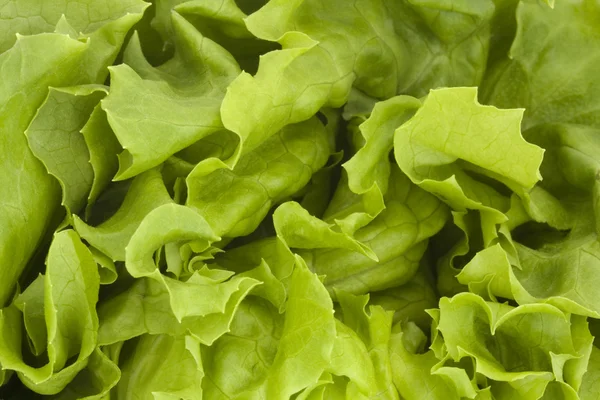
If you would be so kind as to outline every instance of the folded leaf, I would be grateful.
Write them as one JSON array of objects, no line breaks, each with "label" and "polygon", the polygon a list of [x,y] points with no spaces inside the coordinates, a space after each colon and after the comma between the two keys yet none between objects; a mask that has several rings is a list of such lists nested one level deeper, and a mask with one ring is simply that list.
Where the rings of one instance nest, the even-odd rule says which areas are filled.
[{"label": "folded leaf", "polygon": [[118,170],[118,162],[117,155],[122,150],[108,123],[106,114],[102,109],[100,104],[97,104],[86,123],[80,131],[83,136],[89,152],[89,160],[93,173],[93,179],[87,203],[86,213],[86,217],[89,217],[91,209],[100,195],[107,187]]},{"label": "folded leaf", "polygon": [[[481,298],[471,293],[462,293],[450,299],[444,297],[440,302],[439,321],[436,328],[442,334],[445,347],[455,362],[465,357],[473,358],[477,372],[495,381],[504,382],[498,389],[504,392],[508,390],[517,393],[535,392],[541,395],[550,381],[556,380],[567,383],[570,392],[579,386],[581,372],[578,368],[576,360],[590,354],[586,349],[592,343],[579,337],[590,334],[586,324],[548,304],[523,305],[515,308],[505,304],[486,302]],[[557,388],[550,388],[551,392]]]},{"label": "folded leaf", "polygon": [[333,248],[346,249],[363,255],[377,262],[377,257],[370,248],[355,240],[347,234],[335,231],[332,226],[319,219],[312,216],[297,203],[293,202],[287,202],[278,207],[274,214],[274,223],[277,234],[286,244],[292,248]]},{"label": "folded leaf", "polygon": [[[419,354],[414,351],[413,344],[420,346],[425,337],[423,333],[415,325],[407,324],[403,332],[400,324],[396,324],[389,343],[390,358],[394,383],[400,394],[405,400],[420,399],[432,400],[437,399],[460,399],[462,394],[471,398],[474,391],[473,384],[469,379],[464,370],[457,368],[452,368],[453,372],[461,372],[465,375],[451,377],[447,374],[435,373],[437,365],[441,363],[432,351]],[[467,390],[461,392],[460,384],[466,385]],[[448,373],[449,367],[444,367]]]},{"label": "folded leaf", "polygon": [[213,162],[200,162],[186,179],[188,187],[188,197],[187,204],[198,209],[217,233],[222,236],[229,237],[244,236],[254,231],[270,209],[276,204],[296,193],[306,185],[313,174],[325,164],[330,152],[327,134],[323,126],[316,117],[305,122],[288,126],[266,141],[255,150],[241,157],[232,171]]},{"label": "folded leaf", "polygon": [[[350,249],[338,248],[322,240],[305,247],[312,250],[303,250],[299,252],[313,271],[325,277],[324,283],[333,296],[333,289],[343,290],[355,294],[363,294],[369,291],[385,289],[403,284],[413,277],[419,265],[420,260],[427,247],[427,240],[441,229],[446,220],[447,208],[433,196],[412,184],[407,177],[395,166],[391,172],[388,192],[384,198],[386,207],[372,222],[360,229],[353,235],[353,239],[372,250],[378,261]],[[317,237],[311,235],[312,241]],[[293,223],[290,228],[296,228]]]},{"label": "folded leaf", "polygon": [[[111,67],[111,88],[109,94],[102,102],[102,107],[107,115],[110,125],[124,150],[119,156],[119,170],[116,179],[127,179],[160,164],[173,154],[212,133],[223,129],[219,109],[227,85],[239,72],[239,68],[229,53],[210,40],[205,38],[178,14],[172,15],[177,47],[176,57],[157,68],[152,67],[141,54],[139,42],[135,36],[129,47],[126,59],[127,64]],[[171,134],[165,135],[167,128]],[[203,49],[199,53],[197,47]]]},{"label": "folded leaf", "polygon": [[[0,55],[0,103],[5,105],[0,112],[0,120],[3,126],[3,133],[0,138],[2,148],[11,149],[3,155],[0,162],[4,173],[0,175],[0,186],[4,189],[0,195],[0,205],[2,203],[0,240],[2,244],[0,251],[0,304],[5,305],[13,290],[16,280],[39,243],[53,216],[60,201],[60,187],[47,173],[43,165],[29,149],[26,138],[23,133],[38,108],[43,102],[48,92],[48,86],[58,86],[69,85],[72,81],[71,69],[75,68],[82,54],[86,49],[86,45],[63,35],[53,34],[45,34],[31,37],[21,37],[10,50]],[[57,49],[52,52],[45,51],[49,46]],[[27,93],[27,100],[23,97],[23,93]]]},{"label": "folded leaf", "polygon": [[140,399],[169,399],[198,400],[202,399],[202,381],[204,373],[199,354],[199,344],[192,339],[184,336],[174,337],[167,335],[144,335],[138,340],[128,343],[125,349],[130,355],[122,361],[122,377],[114,391],[117,398],[130,398],[134,396]]},{"label": "folded leaf", "polygon": [[[525,141],[519,133],[523,110],[501,110],[494,107],[480,105],[477,101],[477,90],[473,87],[432,90],[415,116],[396,131],[394,142],[396,159],[400,167],[416,184],[442,197],[457,211],[467,208],[502,207],[493,197],[494,190],[471,176],[474,172],[499,181],[513,190],[530,189],[541,178],[539,170],[544,150]],[[515,163],[503,155],[510,153],[522,162]]]},{"label": "folded leaf", "polygon": [[600,45],[596,39],[599,33],[598,27],[594,22],[600,17],[600,6],[595,2],[558,1],[554,9],[535,2],[520,2],[516,11],[517,31],[509,53],[491,68],[483,82],[482,97],[486,103],[490,103],[503,108],[525,108],[523,127],[525,132],[536,126],[568,123],[599,127],[598,116],[600,111],[598,107],[600,78],[594,73],[597,60],[600,53]]},{"label": "folded leaf", "polygon": [[412,116],[413,112],[417,110],[422,104],[416,99],[408,96],[398,96],[375,105],[369,118],[359,127],[366,143],[344,166],[348,174],[350,189],[356,193],[364,193],[374,184],[378,185],[384,194],[386,192],[390,169],[388,156],[393,147],[393,134],[396,129]]},{"label": "folded leaf", "polygon": [[[23,0],[16,8],[16,3],[10,2],[4,3],[2,19],[0,23],[0,53],[4,52],[14,44],[16,34],[31,35],[47,32],[53,32],[57,23],[64,17],[76,32],[82,32],[86,35],[92,35],[106,25],[110,25],[117,21],[121,22],[128,19],[135,20],[129,26],[141,17],[141,13],[148,5],[140,0],[110,0],[104,4],[100,5],[91,0],[80,1],[77,6],[67,7],[63,6],[57,7],[53,0]],[[109,30],[114,30],[114,26]]]},{"label": "folded leaf", "polygon": [[[2,310],[0,314],[0,330],[4,339],[0,344],[0,361],[4,367],[16,371],[23,383],[32,390],[38,393],[48,395],[59,393],[85,367],[96,346],[98,326],[98,318],[95,307],[98,299],[99,281],[98,269],[92,255],[73,230],[65,230],[55,235],[48,254],[46,274],[43,278],[43,292],[40,286],[29,287],[35,291],[32,295],[43,296],[43,303],[36,299],[28,299],[32,296],[25,293],[19,303],[23,313],[14,304]],[[29,364],[29,357],[22,355],[22,318],[29,322],[26,330],[31,330],[32,313],[38,315],[42,311],[44,316],[44,322],[35,317],[36,329],[45,329],[47,333],[44,349],[47,354],[47,363],[39,367]],[[39,346],[41,337],[32,341]],[[37,308],[28,307],[28,303],[32,304]]]},{"label": "folded leaf", "polygon": [[226,334],[215,342],[214,346],[205,349],[204,355],[209,362],[206,374],[210,378],[204,381],[204,389],[209,397],[223,395],[234,398],[260,399],[258,398],[287,399],[293,394],[318,384],[321,376],[329,366],[336,337],[336,324],[334,319],[332,302],[318,277],[309,271],[301,259],[296,258],[296,263],[290,282],[285,314],[279,315],[274,307],[263,300],[250,298],[245,300],[231,326],[231,334]]},{"label": "folded leaf", "polygon": [[378,305],[387,310],[394,311],[393,322],[404,324],[409,321],[414,323],[424,331],[428,329],[431,323],[431,319],[425,311],[426,309],[435,308],[437,305],[437,297],[426,271],[428,266],[422,261],[418,271],[414,277],[404,285],[387,289],[382,291],[375,292],[370,295],[370,304]]},{"label": "folded leaf", "polygon": [[115,386],[121,377],[121,372],[117,365],[111,360],[100,350],[96,348],[89,358],[86,368],[81,371],[66,387],[66,388],[53,398],[57,400],[99,400],[104,398],[109,394],[111,389]]},{"label": "folded leaf", "polygon": [[370,382],[371,390],[368,394],[372,395],[376,393],[378,397],[388,399],[399,399],[398,394],[392,380],[392,370],[389,358],[389,345],[392,323],[392,313],[377,306],[370,306],[367,311],[368,296],[356,296],[343,292],[337,292],[337,298],[340,303],[342,322],[357,333],[358,337],[364,342],[374,369],[374,379]]},{"label": "folded leaf", "polygon": [[116,213],[97,227],[93,227],[85,223],[78,217],[74,215],[74,226],[78,233],[90,244],[116,261],[125,261],[125,249],[132,236],[144,218],[149,212],[162,205],[173,202],[165,187],[160,173],[156,170],[150,170],[140,175],[134,179],[120,207]]},{"label": "folded leaf", "polygon": [[88,120],[98,102],[106,95],[108,89],[99,85],[90,85],[56,89],[51,88],[47,97],[25,132],[31,150],[38,159],[43,162],[49,173],[55,177],[61,185],[63,196],[62,203],[67,210],[67,215],[78,213],[85,204],[92,187],[94,173],[90,160],[90,152],[83,136],[80,132]]}]

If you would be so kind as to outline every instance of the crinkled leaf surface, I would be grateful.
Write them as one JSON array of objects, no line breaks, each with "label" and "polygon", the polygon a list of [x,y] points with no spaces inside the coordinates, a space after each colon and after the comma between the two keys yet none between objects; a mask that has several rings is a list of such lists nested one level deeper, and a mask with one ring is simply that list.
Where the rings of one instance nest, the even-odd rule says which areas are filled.
[{"label": "crinkled leaf surface", "polygon": [[56,177],[61,186],[63,194],[62,204],[71,212],[77,213],[85,203],[90,192],[94,178],[94,171],[90,162],[90,154],[83,135],[80,132],[90,117],[94,108],[106,94],[107,89],[101,86],[90,86],[50,89],[48,96],[25,132],[30,148],[36,157],[42,161],[50,174]]},{"label": "crinkled leaf surface", "polygon": [[0,399],[74,399],[397,400],[588,400],[599,399],[600,269],[600,138],[597,70],[600,17],[598,0],[355,0],[123,0],[0,0],[0,263]]},{"label": "crinkled leaf surface", "polygon": [[[177,13],[172,14],[176,43],[176,57],[155,69],[140,55],[139,42],[134,40],[130,45],[128,60],[131,66],[124,64],[111,68],[111,92],[101,103],[110,124],[124,150],[119,156],[120,167],[116,178],[126,179],[161,163],[171,155],[204,137],[223,128],[218,110],[227,85],[239,72],[239,67],[230,54],[209,39],[205,38]],[[157,152],[158,146],[163,150]]]},{"label": "crinkled leaf surface", "polygon": [[[34,302],[28,308],[29,296],[26,290],[20,302],[22,311],[13,305],[3,310],[0,319],[0,330],[4,339],[0,348],[0,361],[4,367],[17,371],[22,382],[36,392],[44,394],[57,394],[85,367],[96,345],[98,325],[98,318],[95,308],[98,299],[99,279],[97,266],[90,252],[74,231],[68,230],[57,233],[49,250],[46,273],[37,286],[31,286],[30,290],[39,292],[30,295],[42,294],[44,303]],[[46,333],[45,338],[37,336],[32,340],[39,347],[43,345],[47,356],[47,362],[41,366],[30,365],[22,353],[22,319],[27,330],[34,329],[30,324],[36,323],[35,329],[44,329]],[[43,321],[38,317],[40,312],[43,314]],[[46,343],[40,343],[44,338]]]}]

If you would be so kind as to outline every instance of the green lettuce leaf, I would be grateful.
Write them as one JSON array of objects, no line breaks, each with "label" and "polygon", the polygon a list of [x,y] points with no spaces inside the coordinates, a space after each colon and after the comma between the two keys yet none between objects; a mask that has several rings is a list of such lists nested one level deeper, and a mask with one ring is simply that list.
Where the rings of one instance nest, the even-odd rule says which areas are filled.
[{"label": "green lettuce leaf", "polygon": [[206,369],[206,379],[202,382],[206,397],[217,397],[223,394],[232,398],[259,398],[264,391],[264,387],[277,352],[279,341],[281,337],[284,321],[284,316],[279,314],[276,309],[260,298],[249,297],[240,306],[232,322],[231,332],[218,339],[212,346],[203,348],[202,354],[204,362],[211,367]]},{"label": "green lettuce leaf", "polygon": [[[227,86],[239,73],[239,68],[231,55],[215,43],[204,37],[176,12],[172,16],[176,42],[176,56],[158,68],[152,67],[142,55],[138,38],[134,36],[125,54],[125,63],[111,68],[111,88],[109,94],[102,102],[102,107],[108,116],[108,121],[124,150],[119,156],[119,169],[116,179],[128,179],[163,162],[171,155],[212,133],[223,129],[219,112],[220,104]],[[165,129],[172,129],[178,127],[168,135],[164,134]],[[197,51],[197,46],[203,50]]]},{"label": "green lettuce leaf", "polygon": [[594,0],[501,0],[221,0],[109,0],[99,1],[0,0],[0,251],[0,399],[74,399],[397,400],[600,400],[600,298],[596,289],[600,281],[600,146],[599,81],[600,3]]},{"label": "green lettuce leaf", "polygon": [[6,0],[1,3],[2,15],[0,22],[0,54],[12,47],[15,42],[17,34],[26,35],[33,35],[41,33],[53,32],[58,22],[64,18],[72,26],[71,31],[80,32],[87,36],[92,36],[107,27],[103,33],[107,35],[110,31],[119,32],[115,28],[125,20],[131,21],[129,28],[139,17],[148,4],[140,0],[128,0],[122,1],[110,0],[104,4],[98,4],[91,0],[80,1],[70,7],[62,5],[58,6],[51,0],[26,0],[17,2],[13,0]]},{"label": "green lettuce leaf", "polygon": [[440,361],[436,356],[433,351],[421,352],[426,337],[421,330],[412,323],[394,325],[393,332],[390,339],[389,346],[390,358],[394,383],[401,396],[407,400],[416,399],[449,399],[474,398],[476,386],[467,375],[469,372],[457,366],[444,366],[444,360]]},{"label": "green lettuce leaf", "polygon": [[579,391],[579,395],[582,400],[592,400],[597,399],[600,387],[600,351],[597,346],[593,346],[590,359],[590,362],[588,366],[588,372],[584,376],[582,385]]},{"label": "green lettuce leaf", "polygon": [[98,198],[108,186],[118,170],[118,160],[117,156],[122,150],[108,123],[106,114],[102,109],[100,104],[96,105],[87,121],[80,131],[83,136],[89,152],[89,160],[93,173],[93,178],[89,194],[87,199],[86,216],[89,219],[91,212],[91,208],[96,202]]},{"label": "green lettuce leaf", "polygon": [[305,259],[309,267],[318,274],[325,276],[324,283],[333,295],[333,289],[343,290],[354,294],[363,294],[369,291],[381,290],[400,285],[409,281],[414,275],[419,266],[419,262],[427,247],[427,240],[441,229],[447,218],[447,208],[433,196],[412,184],[404,174],[396,167],[392,168],[385,200],[386,208],[371,223],[360,229],[354,235],[352,239],[371,249],[377,259],[359,254],[356,250],[339,248],[322,241],[307,247],[314,250],[299,250],[299,254]]},{"label": "green lettuce leaf", "polygon": [[97,347],[89,358],[86,368],[79,372],[67,386],[60,393],[53,397],[57,400],[99,400],[105,398],[109,395],[110,390],[114,388],[121,377],[121,372],[118,366],[102,351]]},{"label": "green lettuce leaf", "polygon": [[232,324],[232,331],[219,339],[203,353],[212,368],[206,370],[207,379],[203,383],[204,389],[209,397],[223,395],[233,398],[243,398],[254,399],[263,398],[286,399],[295,393],[317,383],[322,374],[330,364],[336,336],[336,327],[331,299],[317,276],[310,272],[300,258],[296,258],[296,264],[289,283],[288,296],[284,315],[279,315],[274,307],[267,302],[250,298],[241,305],[238,313]]},{"label": "green lettuce leaf", "polygon": [[497,244],[478,253],[460,273],[457,278],[461,283],[468,284],[487,282],[487,289],[492,295],[517,300],[520,304],[544,302],[556,306],[564,311],[599,318],[598,297],[595,289],[596,273],[598,266],[598,243],[595,237],[580,241],[581,246],[573,246],[573,241],[569,240],[544,250],[535,250],[515,243],[519,261],[511,263],[510,257],[501,245]]},{"label": "green lettuce leaf", "polygon": [[432,320],[425,310],[437,307],[437,295],[431,280],[426,271],[429,267],[422,262],[417,272],[413,278],[404,285],[387,289],[382,291],[375,292],[370,295],[370,304],[380,306],[387,310],[394,312],[393,319],[394,324],[412,322],[424,331],[428,330]]},{"label": "green lettuce leaf", "polygon": [[[47,94],[49,86],[58,86],[67,85],[73,80],[69,69],[75,68],[86,47],[84,43],[73,40],[66,36],[57,34],[45,34],[31,37],[21,37],[10,50],[0,55],[1,74],[0,81],[1,103],[5,105],[0,112],[0,120],[3,126],[3,133],[1,137],[2,148],[12,149],[3,155],[0,162],[5,173],[0,174],[0,184],[4,189],[0,195],[0,204],[2,204],[0,240],[3,244],[0,251],[1,278],[0,291],[0,302],[3,306],[10,297],[17,279],[42,238],[43,234],[50,224],[60,202],[60,187],[47,173],[43,165],[32,153],[29,149],[26,138],[23,133]],[[55,52],[44,52],[50,46],[57,48]],[[18,70],[22,70],[23,79],[19,79]],[[18,180],[11,177],[20,176]],[[24,96],[27,92],[27,102]]]},{"label": "green lettuce leaf", "polygon": [[517,28],[514,40],[507,56],[491,67],[482,87],[482,99],[503,108],[522,107],[526,109],[523,124],[524,131],[546,124],[552,125],[562,123],[598,127],[598,87],[600,80],[594,72],[600,46],[595,39],[598,35],[598,27],[595,23],[599,17],[600,7],[596,2],[583,2],[569,1],[557,2],[555,8],[551,9],[538,3],[525,1],[519,3],[516,14]]},{"label": "green lettuce leaf", "polygon": [[306,185],[316,171],[323,167],[330,153],[329,142],[324,127],[316,117],[305,122],[288,126],[272,137],[255,150],[242,156],[232,171],[213,162],[200,162],[186,178],[188,189],[187,204],[198,209],[218,234],[227,237],[244,236],[254,231],[270,209],[276,204],[296,193]]},{"label": "green lettuce leaf", "polygon": [[145,335],[134,341],[127,343],[122,351],[122,377],[114,391],[116,398],[130,398],[134,396],[140,399],[171,399],[198,400],[202,399],[202,381],[204,373],[200,357],[199,343],[186,336],[172,337],[168,335]]},{"label": "green lettuce leaf", "polygon": [[[596,88],[600,83],[595,75],[587,72],[593,69],[600,50],[595,39],[599,34],[593,22],[600,14],[600,7],[593,2],[582,4],[570,1],[558,3],[554,11],[533,2],[524,2],[518,5],[516,16],[517,23],[516,36],[508,54],[492,65],[482,88],[482,97],[484,101],[503,107],[524,107],[523,134],[526,139],[545,148],[547,152],[541,171],[544,178],[538,191],[539,195],[525,202],[526,209],[536,221],[546,223],[558,229],[570,229],[581,202],[589,201],[589,194],[598,164],[591,155],[596,145],[598,122],[598,101]],[[566,74],[568,70],[578,71],[573,74]],[[548,36],[539,32],[552,32]],[[556,42],[553,37],[561,37]],[[520,83],[517,90],[516,82]]]},{"label": "green lettuce leaf", "polygon": [[367,311],[368,296],[356,296],[343,292],[337,292],[337,298],[340,304],[341,312],[340,320],[347,326],[355,332],[365,345],[374,371],[374,378],[370,381],[371,390],[368,395],[384,399],[399,399],[398,394],[392,380],[392,370],[389,358],[389,346],[393,313],[378,306],[370,306]]},{"label": "green lettuce leaf", "polygon": [[[6,134],[2,135],[2,149],[12,149],[7,155],[2,157],[2,169],[8,171],[27,171],[22,178],[15,180],[8,174],[3,174],[0,183],[7,189],[0,202],[3,206],[2,217],[11,222],[3,222],[2,241],[5,245],[0,256],[0,265],[11,265],[11,268],[2,268],[2,284],[0,288],[0,303],[5,304],[17,278],[41,240],[46,229],[52,224],[56,224],[57,204],[60,197],[59,188],[28,148],[23,133],[33,118],[36,111],[48,93],[48,88],[84,84],[102,83],[107,74],[106,67],[114,61],[126,34],[134,23],[140,19],[146,3],[136,1],[115,3],[108,13],[93,7],[84,7],[84,14],[73,18],[79,30],[88,31],[77,40],[64,33],[44,33],[28,37],[17,35],[17,40],[11,47],[16,31],[22,34],[54,31],[52,27],[58,22],[57,30],[69,26],[64,19],[59,22],[61,15],[53,8],[38,4],[43,9],[49,9],[49,14],[34,19],[35,23],[28,22],[24,29],[22,24],[30,19],[17,18],[21,12],[38,14],[38,9],[30,1],[16,8],[16,3],[10,1],[2,9],[9,13],[6,18],[0,18],[4,35],[1,49],[2,81],[4,86],[0,89],[4,97],[0,102],[5,105],[0,116]],[[5,254],[5,248],[10,248],[12,254]],[[20,197],[27,198],[26,202],[18,201]],[[21,193],[16,199],[11,193]],[[47,48],[56,49],[48,53]],[[23,94],[27,93],[26,101]]]},{"label": "green lettuce leaf", "polygon": [[359,128],[366,143],[344,166],[348,174],[348,184],[351,190],[356,193],[364,193],[370,189],[372,185],[377,184],[384,194],[387,190],[387,186],[390,172],[390,165],[388,156],[393,146],[393,137],[395,129],[409,119],[412,115],[422,104],[416,99],[408,96],[398,96],[382,102],[375,104],[370,116]]},{"label": "green lettuce leaf", "polygon": [[[4,339],[0,344],[0,361],[3,367],[16,371],[19,377],[26,386],[36,392],[47,395],[56,394],[66,387],[86,365],[96,346],[98,330],[98,318],[95,307],[98,299],[99,283],[98,269],[91,253],[73,230],[65,230],[55,235],[48,254],[46,273],[43,278],[37,279],[38,284],[30,286],[23,294],[23,298],[0,312],[0,331]],[[27,332],[35,333],[31,340],[38,356],[43,349],[48,360],[37,367],[35,361],[32,366],[26,356],[22,354],[22,345],[23,319]],[[42,336],[40,330],[45,330],[46,334]]]},{"label": "green lettuce leaf", "polygon": [[[494,208],[503,209],[502,200],[496,191],[470,175],[482,175],[496,180],[516,191],[532,188],[541,178],[539,170],[544,150],[525,141],[519,132],[523,110],[501,110],[494,107],[480,105],[477,101],[477,90],[473,87],[432,90],[414,117],[396,131],[394,142],[396,159],[400,167],[416,184],[441,197],[456,210]],[[517,164],[503,156],[509,152],[523,161]],[[433,113],[437,118],[430,118]]]},{"label": "green lettuce leaf", "polygon": [[165,187],[160,173],[154,169],[140,175],[134,179],[121,206],[115,214],[97,227],[93,227],[87,224],[78,217],[74,215],[74,226],[77,232],[90,244],[114,260],[125,261],[125,249],[129,241],[147,213],[162,205],[173,202]]},{"label": "green lettuce leaf", "polygon": [[84,138],[80,132],[90,117],[95,107],[107,92],[107,88],[97,85],[91,85],[68,88],[50,89],[48,96],[25,132],[31,150],[36,157],[41,160],[50,174],[56,177],[61,186],[63,196],[62,203],[67,210],[67,215],[79,212],[85,204],[92,187],[94,179],[94,171],[90,162],[90,153]]},{"label": "green lettuce leaf", "polygon": [[472,358],[475,362],[475,370],[488,378],[502,383],[497,390],[502,392],[509,391],[523,395],[527,392],[544,393],[549,382],[556,380],[568,384],[573,391],[580,385],[582,372],[572,363],[583,357],[589,357],[590,340],[581,341],[580,335],[591,337],[586,323],[578,323],[578,317],[564,313],[555,307],[544,304],[533,304],[516,307],[493,302],[485,302],[482,298],[471,293],[463,293],[450,298],[441,298],[437,329],[443,336],[445,348],[454,361],[458,361],[465,357]]},{"label": "green lettuce leaf", "polygon": [[[442,1],[359,1],[352,7],[344,7],[345,3],[341,1],[332,1],[325,4],[310,0],[282,1],[271,1],[247,19],[248,29],[258,37],[281,42],[287,33],[300,32],[310,37],[326,52],[322,65],[331,64],[337,66],[339,76],[354,75],[354,85],[365,93],[378,98],[389,98],[400,92],[420,96],[425,94],[429,88],[443,86],[477,85],[482,78],[487,57],[490,32],[489,24],[495,7],[492,1],[473,2],[461,1],[452,5]],[[323,83],[328,75],[322,74]]]}]

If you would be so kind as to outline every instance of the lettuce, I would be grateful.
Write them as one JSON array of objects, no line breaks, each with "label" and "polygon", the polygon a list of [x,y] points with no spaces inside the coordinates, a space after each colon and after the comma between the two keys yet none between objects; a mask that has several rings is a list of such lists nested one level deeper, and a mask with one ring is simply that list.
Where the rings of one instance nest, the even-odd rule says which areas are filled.
[{"label": "lettuce", "polygon": [[600,399],[600,74],[600,3],[596,0],[358,0],[352,3],[339,0],[108,0],[102,1],[0,0],[0,251],[0,399],[298,399],[481,400]]}]

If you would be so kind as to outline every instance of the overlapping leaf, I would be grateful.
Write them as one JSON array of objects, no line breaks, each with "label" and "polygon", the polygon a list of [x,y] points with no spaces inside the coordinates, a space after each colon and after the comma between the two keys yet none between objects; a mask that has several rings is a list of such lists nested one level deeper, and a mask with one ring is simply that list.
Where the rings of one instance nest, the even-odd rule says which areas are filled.
[{"label": "overlapping leaf", "polygon": [[0,0],[0,277],[0,398],[110,399],[384,399],[481,400],[598,399],[600,302],[598,295],[600,214],[598,73],[600,6],[597,0],[550,0],[368,0],[242,0],[68,1]]}]

